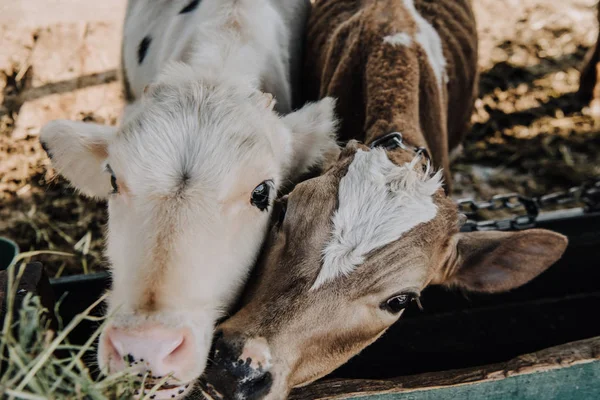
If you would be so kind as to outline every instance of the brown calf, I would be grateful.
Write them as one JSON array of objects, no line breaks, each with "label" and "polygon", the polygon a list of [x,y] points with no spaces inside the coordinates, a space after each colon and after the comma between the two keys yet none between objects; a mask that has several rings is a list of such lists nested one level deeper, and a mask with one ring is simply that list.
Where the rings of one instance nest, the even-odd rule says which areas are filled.
[{"label": "brown calf", "polygon": [[[448,150],[459,142],[467,127],[476,80],[477,42],[475,24],[468,0],[378,0],[317,0],[309,22],[307,65],[312,94],[337,97],[342,140],[360,139],[369,144],[391,132],[402,132],[405,147],[371,149],[352,140],[321,176],[302,182],[288,196],[286,209],[272,233],[241,310],[220,325],[204,390],[213,397],[257,399],[284,399],[291,388],[309,383],[335,369],[379,337],[399,317],[410,301],[417,301],[424,287],[435,284],[488,293],[510,290],[532,280],[561,256],[567,244],[565,237],[542,229],[514,233],[494,232],[459,233],[461,220],[454,203],[442,189],[442,174],[449,185]],[[434,174],[425,155],[410,150],[418,145],[429,148],[434,165],[444,170]]]}]

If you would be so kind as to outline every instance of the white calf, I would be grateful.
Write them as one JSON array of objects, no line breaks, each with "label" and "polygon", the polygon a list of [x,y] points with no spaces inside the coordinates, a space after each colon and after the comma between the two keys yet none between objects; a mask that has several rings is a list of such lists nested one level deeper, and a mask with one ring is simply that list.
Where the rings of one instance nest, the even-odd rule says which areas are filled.
[{"label": "white calf", "polygon": [[108,311],[116,316],[100,337],[98,356],[100,366],[113,372],[131,365],[142,375],[149,372],[148,385],[171,373],[166,385],[158,393],[156,398],[171,398],[186,395],[189,384],[203,372],[215,324],[235,299],[263,243],[273,199],[281,185],[322,162],[328,151],[335,149],[333,101],[328,98],[282,117],[273,110],[277,100],[280,112],[291,111],[291,40],[298,37],[304,21],[290,24],[292,13],[305,14],[308,0],[237,0],[171,1],[141,0],[129,2],[124,32],[124,77],[130,95],[138,99],[126,109],[123,123],[118,129],[79,122],[53,121],[44,128],[40,137],[57,170],[85,195],[108,199],[109,216],[106,252],[112,266],[113,282]]}]

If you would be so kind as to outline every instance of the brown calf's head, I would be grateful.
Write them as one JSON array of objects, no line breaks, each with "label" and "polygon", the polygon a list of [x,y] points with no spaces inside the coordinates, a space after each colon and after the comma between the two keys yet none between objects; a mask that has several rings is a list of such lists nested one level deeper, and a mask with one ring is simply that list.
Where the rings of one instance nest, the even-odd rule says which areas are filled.
[{"label": "brown calf's head", "polygon": [[214,344],[214,364],[208,371],[205,389],[218,391],[227,398],[284,398],[291,388],[307,384],[334,370],[375,340],[402,315],[404,309],[430,283],[489,293],[506,291],[524,284],[545,270],[563,254],[567,243],[566,238],[553,232],[537,229],[515,233],[495,232],[459,233],[460,218],[455,205],[441,188],[440,175],[422,171],[420,162],[406,151],[387,153],[382,149],[371,150],[351,142],[343,152],[338,162],[322,175],[299,184],[287,198],[287,211],[272,232],[268,249],[260,262],[258,274],[240,311],[220,326],[220,335]]}]

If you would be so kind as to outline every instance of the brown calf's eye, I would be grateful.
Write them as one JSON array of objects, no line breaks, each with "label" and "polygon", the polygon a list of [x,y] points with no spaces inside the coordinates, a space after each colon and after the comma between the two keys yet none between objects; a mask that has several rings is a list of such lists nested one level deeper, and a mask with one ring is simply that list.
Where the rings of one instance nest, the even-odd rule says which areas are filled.
[{"label": "brown calf's eye", "polygon": [[386,302],[382,303],[381,308],[393,314],[397,314],[406,308],[416,297],[416,295],[411,293],[406,293],[404,294],[400,294],[393,297],[387,300]]},{"label": "brown calf's eye", "polygon": [[266,211],[269,205],[270,195],[271,189],[273,185],[273,180],[266,180],[260,184],[253,190],[250,201],[252,205],[256,207],[262,211]]},{"label": "brown calf's eye", "polygon": [[277,226],[280,227],[282,226],[285,219],[285,217],[287,209],[287,205],[288,195],[285,195],[280,199],[275,202],[276,206],[274,210],[274,214],[276,211],[277,221]]}]

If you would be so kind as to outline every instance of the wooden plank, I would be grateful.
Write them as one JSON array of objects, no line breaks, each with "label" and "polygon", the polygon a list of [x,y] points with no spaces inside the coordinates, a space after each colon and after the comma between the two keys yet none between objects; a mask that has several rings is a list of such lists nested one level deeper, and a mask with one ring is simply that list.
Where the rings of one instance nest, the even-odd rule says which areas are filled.
[{"label": "wooden plank", "polygon": [[[600,337],[594,338],[571,343],[518,357],[508,362],[472,368],[408,376],[387,380],[340,380],[322,381],[294,391],[289,398],[293,400],[322,400],[355,398],[424,400],[429,399],[504,399],[509,397],[517,399],[531,399],[538,398],[563,400],[600,398]],[[556,384],[563,378],[565,383]],[[575,391],[576,386],[580,388],[581,392]],[[537,384],[539,388],[532,387]]]},{"label": "wooden plank", "polygon": [[405,393],[393,393],[353,397],[356,399],[369,400],[453,400],[457,399],[466,400],[504,400],[508,398],[518,400],[571,400],[598,399],[600,395],[600,362],[595,362],[556,370],[516,376],[500,380],[455,387],[434,389]]},{"label": "wooden plank", "polygon": [[53,25],[38,31],[38,37],[29,61],[30,69],[27,83],[19,95],[20,108],[13,133],[13,138],[18,139],[37,134],[43,125],[53,119],[80,119],[91,114],[100,122],[114,123],[119,115],[123,105],[120,94],[120,85],[116,82],[121,31],[120,24],[105,22],[92,23],[79,22],[75,23]]},{"label": "wooden plank", "polygon": [[109,0],[95,1],[73,0],[20,0],[16,1],[0,1],[0,24],[9,23],[14,23],[18,20],[18,25],[30,27],[51,25],[52,24],[85,21],[93,22],[104,21],[116,21],[121,22],[124,17],[125,7],[127,2],[124,0]]}]

